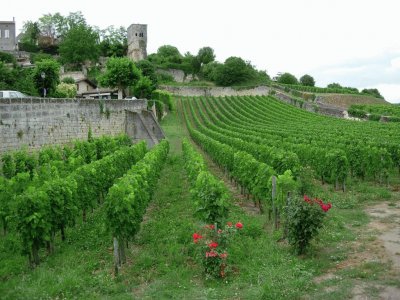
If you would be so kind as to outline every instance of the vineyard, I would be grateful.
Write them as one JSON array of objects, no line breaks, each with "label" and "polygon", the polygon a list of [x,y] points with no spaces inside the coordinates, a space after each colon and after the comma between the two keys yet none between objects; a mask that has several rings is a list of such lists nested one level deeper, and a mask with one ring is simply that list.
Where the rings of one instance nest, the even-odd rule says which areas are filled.
[{"label": "vineyard", "polygon": [[[0,293],[4,299],[62,298],[163,299],[167,298],[190,299],[344,299],[354,295],[354,286],[368,287],[376,296],[387,287],[400,286],[399,278],[387,260],[380,260],[383,254],[371,232],[367,231],[370,218],[364,211],[365,206],[387,201],[395,210],[400,191],[400,127],[399,123],[358,122],[328,117],[298,109],[268,96],[243,96],[239,97],[181,97],[168,104],[175,109],[161,123],[168,138],[149,150],[143,142],[132,145],[128,136],[92,138],[89,133],[88,141],[78,141],[69,146],[46,147],[33,153],[23,150],[5,154],[2,158],[2,175],[0,179],[0,217],[2,228],[0,239]],[[363,258],[349,264],[352,252]]]}]

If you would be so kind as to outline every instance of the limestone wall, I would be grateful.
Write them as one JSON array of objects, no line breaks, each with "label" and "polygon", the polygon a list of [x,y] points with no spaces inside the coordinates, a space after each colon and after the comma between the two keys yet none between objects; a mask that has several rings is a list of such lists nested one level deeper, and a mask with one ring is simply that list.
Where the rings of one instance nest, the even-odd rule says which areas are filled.
[{"label": "limestone wall", "polygon": [[126,110],[135,111],[147,110],[147,100],[112,100],[78,99],[55,99],[33,98],[26,98],[24,99],[0,99],[0,154],[6,151],[17,149],[26,144],[30,149],[39,148],[44,145],[53,144],[60,144],[67,143],[73,139],[86,139],[88,134],[89,126],[91,127],[93,136],[110,135],[117,135],[126,131]]},{"label": "limestone wall", "polygon": [[178,86],[162,86],[161,89],[166,90],[176,95],[181,96],[212,96],[216,97],[221,96],[230,96],[261,95],[268,95],[269,91],[269,87],[265,86],[259,86],[254,88],[248,89],[235,89],[231,87],[200,87]]}]

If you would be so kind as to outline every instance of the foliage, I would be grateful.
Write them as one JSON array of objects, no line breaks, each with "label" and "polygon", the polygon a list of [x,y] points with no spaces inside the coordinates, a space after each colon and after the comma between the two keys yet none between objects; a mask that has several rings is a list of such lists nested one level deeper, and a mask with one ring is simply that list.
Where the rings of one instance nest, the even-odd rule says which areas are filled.
[{"label": "foliage", "polygon": [[201,48],[200,48],[197,55],[197,59],[200,64],[203,65],[213,62],[215,60],[215,56],[214,51],[211,47],[203,47]]},{"label": "foliage", "polygon": [[315,86],[315,81],[313,77],[307,74],[306,74],[301,77],[300,77],[299,81],[302,85],[307,86],[313,86],[311,87]]},{"label": "foliage", "polygon": [[158,81],[155,67],[149,60],[145,59],[135,62],[136,67],[141,71],[142,75],[148,77],[152,82],[154,89],[156,88],[157,84]]},{"label": "foliage", "polygon": [[151,95],[151,98],[154,99],[158,100],[165,104],[168,108],[169,111],[174,111],[173,98],[172,94],[166,91],[160,90],[154,90]]},{"label": "foliage", "polygon": [[141,76],[139,80],[136,83],[133,89],[134,93],[134,94],[136,97],[141,99],[146,98],[150,98],[155,88],[152,81],[147,77],[145,76]]},{"label": "foliage", "polygon": [[77,93],[77,89],[75,83],[74,84],[64,83],[65,82],[61,83],[57,86],[55,94],[55,97],[60,98],[75,98]]},{"label": "foliage", "polygon": [[325,204],[321,200],[316,198],[312,200],[304,194],[304,199],[297,197],[293,198],[289,203],[288,210],[288,239],[297,254],[304,254],[312,239],[316,236],[323,225],[323,220],[327,211],[333,206],[329,203]]},{"label": "foliage", "polygon": [[193,241],[199,249],[197,256],[203,266],[207,278],[222,278],[226,277],[229,267],[227,262],[229,245],[235,235],[243,228],[243,224],[241,222],[237,222],[234,226],[230,221],[225,226],[217,229],[214,224],[206,225],[203,229],[192,234]]},{"label": "foliage", "polygon": [[239,83],[249,80],[255,76],[255,72],[254,68],[249,64],[251,63],[245,62],[242,58],[236,57],[230,57],[225,60],[224,65],[218,65],[215,72],[215,80],[217,85],[228,86]]},{"label": "foliage", "polygon": [[127,36],[127,32],[126,28],[122,27],[116,28],[111,25],[105,29],[100,31],[100,37],[101,41],[99,45],[101,55],[107,57],[122,57],[126,55],[128,47]]},{"label": "foliage", "polygon": [[64,77],[61,81],[62,83],[71,84],[75,84],[75,80],[71,77]]},{"label": "foliage", "polygon": [[211,173],[207,171],[202,157],[192,147],[187,140],[183,140],[182,147],[184,154],[185,164],[185,168],[188,174],[191,184],[191,196],[195,203],[196,209],[195,215],[201,220],[207,223],[217,224],[219,226],[223,223],[229,212],[228,209],[229,205],[227,201],[229,197],[225,186],[222,181],[215,178]]},{"label": "foliage", "polygon": [[99,81],[102,86],[106,86],[119,89],[119,93],[123,93],[121,91],[129,86],[134,85],[138,82],[141,76],[140,72],[135,65],[130,59],[125,57],[121,58],[113,57],[115,58],[111,58],[107,61],[105,73],[101,76]]},{"label": "foliage", "polygon": [[7,63],[16,63],[16,59],[15,59],[14,55],[13,55],[10,53],[5,52],[1,51],[0,52],[0,62]]},{"label": "foliage", "polygon": [[4,177],[9,179],[13,177],[16,173],[16,165],[13,157],[10,153],[6,153],[2,156],[1,160],[2,164],[2,173]]},{"label": "foliage", "polygon": [[363,94],[367,94],[377,98],[385,99],[384,98],[380,93],[379,90],[375,88],[370,88],[372,89],[364,89],[360,92]]},{"label": "foliage", "polygon": [[[60,66],[55,60],[51,59],[44,59],[36,64],[33,73],[33,80],[35,84],[37,90],[39,94],[43,94],[43,89],[46,89],[48,95],[52,95],[56,90],[56,88],[60,81],[59,76],[59,72]],[[42,78],[42,74],[44,74],[46,78]]]},{"label": "foliage", "polygon": [[99,56],[99,48],[97,43],[99,38],[98,33],[91,28],[91,27],[84,24],[80,24],[73,27],[68,31],[60,44],[59,50],[61,59],[64,63],[75,64],[83,64],[87,60],[93,61],[97,61]]},{"label": "foliage", "polygon": [[32,64],[36,64],[36,63],[41,61],[45,59],[51,59],[53,58],[52,55],[46,53],[40,52],[38,53],[31,53],[30,56],[30,60]]},{"label": "foliage", "polygon": [[296,77],[292,74],[286,72],[277,77],[277,82],[283,84],[294,84],[294,85],[298,84],[298,81]]}]

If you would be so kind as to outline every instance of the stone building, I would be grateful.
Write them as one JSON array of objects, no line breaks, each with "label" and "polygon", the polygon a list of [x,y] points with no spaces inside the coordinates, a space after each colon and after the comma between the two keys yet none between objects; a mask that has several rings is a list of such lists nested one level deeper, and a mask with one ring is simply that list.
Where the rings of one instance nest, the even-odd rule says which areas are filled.
[{"label": "stone building", "polygon": [[16,41],[16,34],[15,19],[12,20],[14,21],[0,21],[0,51],[15,51],[17,42]]},{"label": "stone building", "polygon": [[138,61],[147,58],[147,24],[132,24],[127,28],[128,50],[128,57],[134,61]]}]

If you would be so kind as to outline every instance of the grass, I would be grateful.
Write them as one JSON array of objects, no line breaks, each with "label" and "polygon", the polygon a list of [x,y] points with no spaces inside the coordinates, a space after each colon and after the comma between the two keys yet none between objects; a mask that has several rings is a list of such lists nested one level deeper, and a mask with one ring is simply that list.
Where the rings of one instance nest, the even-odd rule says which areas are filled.
[{"label": "grass", "polygon": [[[187,134],[176,113],[171,113],[161,123],[171,145],[171,150],[140,232],[129,245],[126,262],[117,278],[113,274],[112,240],[104,225],[104,214],[101,207],[88,217],[88,222],[69,229],[67,243],[57,242],[55,255],[47,256],[42,252],[43,263],[33,271],[28,268],[27,259],[19,254],[20,249],[18,237],[11,235],[0,238],[0,294],[2,299],[59,299],[63,298],[114,299],[329,299],[345,299],[351,296],[354,286],[360,283],[399,285],[399,280],[385,277],[385,273],[388,267],[385,263],[377,261],[362,261],[349,267],[338,268],[351,260],[357,251],[365,251],[374,239],[364,232],[369,219],[362,207],[385,198],[395,203],[395,198],[386,188],[368,183],[354,183],[348,193],[335,193],[330,187],[315,185],[322,199],[332,201],[333,207],[329,212],[325,225],[305,256],[295,256],[286,243],[278,242],[281,232],[274,232],[264,215],[247,213],[237,204],[244,199],[235,199],[233,193],[229,221],[241,221],[245,226],[234,239],[229,250],[228,262],[231,270],[226,279],[210,280],[205,279],[200,263],[194,258],[196,249],[190,235],[204,225],[193,217],[194,206],[184,172],[181,151],[181,139]],[[313,279],[330,274],[331,278],[318,282]],[[210,171],[215,172],[215,167],[208,159]],[[377,290],[370,290],[376,296]]]}]

